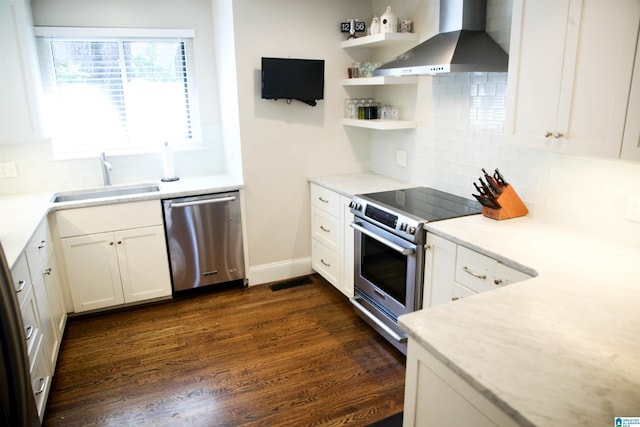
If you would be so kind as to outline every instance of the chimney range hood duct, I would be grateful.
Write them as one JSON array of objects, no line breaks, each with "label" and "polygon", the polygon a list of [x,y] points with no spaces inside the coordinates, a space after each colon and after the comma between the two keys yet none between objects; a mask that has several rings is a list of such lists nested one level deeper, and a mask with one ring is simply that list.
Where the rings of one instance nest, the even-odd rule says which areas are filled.
[{"label": "chimney range hood duct", "polygon": [[482,72],[505,72],[508,68],[508,56],[496,42],[485,32],[486,12],[487,0],[440,0],[440,33],[398,56],[393,60],[382,65],[372,73],[376,76],[427,75],[446,73],[484,71]]}]

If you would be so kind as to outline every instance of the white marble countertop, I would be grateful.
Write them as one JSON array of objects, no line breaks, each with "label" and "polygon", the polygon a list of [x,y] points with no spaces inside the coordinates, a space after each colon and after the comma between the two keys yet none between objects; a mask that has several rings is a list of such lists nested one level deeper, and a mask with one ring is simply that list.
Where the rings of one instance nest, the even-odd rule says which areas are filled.
[{"label": "white marble countertop", "polygon": [[[50,203],[56,193],[52,192],[9,195],[0,195],[0,238],[8,264],[11,267],[24,249],[39,224],[48,213],[57,210],[148,200],[155,200],[233,190],[242,188],[242,183],[236,179],[224,175],[192,178],[185,178],[172,182],[152,182],[160,187],[160,191],[156,192],[105,198],[98,198],[81,201],[57,203]],[[66,190],[61,193],[66,193],[73,190]],[[133,183],[126,186],[137,184]]]},{"label": "white marble countertop", "polygon": [[429,231],[500,260],[506,264],[537,275],[534,279],[399,317],[400,325],[429,351],[519,423],[526,426],[611,426],[615,416],[640,416],[640,249],[579,234],[525,217],[498,222],[478,215],[428,224]]},{"label": "white marble countertop", "polygon": [[356,194],[362,194],[381,191],[406,188],[416,186],[409,183],[391,178],[371,172],[362,172],[364,173],[345,174],[316,177],[312,177],[308,179],[309,181],[334,191],[346,197],[351,197]]}]

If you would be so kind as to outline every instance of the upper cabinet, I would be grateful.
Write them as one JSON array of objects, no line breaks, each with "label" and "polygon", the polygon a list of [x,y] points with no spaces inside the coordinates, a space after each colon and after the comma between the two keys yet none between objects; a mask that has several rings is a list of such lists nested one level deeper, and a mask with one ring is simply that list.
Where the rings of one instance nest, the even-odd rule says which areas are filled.
[{"label": "upper cabinet", "polygon": [[43,134],[39,106],[39,102],[41,89],[32,20],[29,0],[0,0],[0,39],[2,43],[0,50],[0,91],[2,95],[0,99],[0,144],[6,144],[41,141]]},{"label": "upper cabinet", "polygon": [[640,14],[640,3],[636,0],[621,0],[614,3],[601,0],[514,0],[511,47],[509,69],[509,113],[507,128],[523,143],[529,146],[545,147],[566,153],[616,158],[620,156],[632,78]]}]

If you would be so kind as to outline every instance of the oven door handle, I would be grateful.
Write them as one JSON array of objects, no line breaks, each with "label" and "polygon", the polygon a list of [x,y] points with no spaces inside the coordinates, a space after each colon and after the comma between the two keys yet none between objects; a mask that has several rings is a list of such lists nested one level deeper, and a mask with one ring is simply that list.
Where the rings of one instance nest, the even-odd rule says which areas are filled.
[{"label": "oven door handle", "polygon": [[357,223],[351,221],[350,226],[356,230],[366,235],[396,251],[403,255],[407,256],[411,255],[415,253],[415,248],[407,248],[403,247],[380,236],[368,230]]},{"label": "oven door handle", "polygon": [[395,340],[399,342],[399,343],[403,343],[407,341],[407,336],[401,336],[391,329],[379,319],[372,314],[367,310],[362,307],[358,301],[362,299],[359,295],[349,298],[349,299],[354,308],[360,313],[365,316],[377,325],[381,329],[389,335]]}]

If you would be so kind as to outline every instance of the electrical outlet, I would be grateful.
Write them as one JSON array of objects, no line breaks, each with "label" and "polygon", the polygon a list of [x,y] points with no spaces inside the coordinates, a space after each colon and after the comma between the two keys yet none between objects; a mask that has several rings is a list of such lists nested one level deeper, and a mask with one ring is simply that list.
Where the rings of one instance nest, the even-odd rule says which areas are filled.
[{"label": "electrical outlet", "polygon": [[16,164],[13,162],[2,162],[4,163],[0,163],[0,178],[8,178],[17,177],[17,173]]},{"label": "electrical outlet", "polygon": [[627,207],[625,217],[625,219],[636,222],[640,222],[640,195],[628,195]]},{"label": "electrical outlet", "polygon": [[402,150],[397,150],[396,155],[396,163],[397,165],[402,167],[406,167],[406,151]]}]

